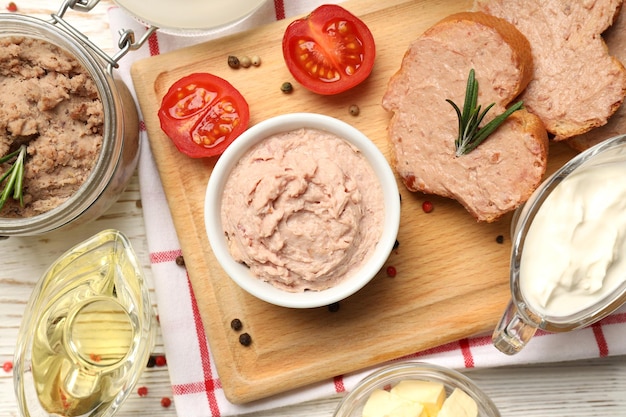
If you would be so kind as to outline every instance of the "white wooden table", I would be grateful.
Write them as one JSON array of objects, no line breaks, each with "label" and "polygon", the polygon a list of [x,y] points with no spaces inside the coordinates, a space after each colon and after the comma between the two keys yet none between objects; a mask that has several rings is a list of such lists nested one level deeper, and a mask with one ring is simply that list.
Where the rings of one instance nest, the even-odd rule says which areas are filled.
[{"label": "white wooden table", "polygon": [[[505,417],[522,416],[626,416],[626,357],[612,357],[578,362],[488,369],[467,372],[492,398]],[[0,364],[12,361],[18,330],[27,300],[36,281],[56,258],[75,244],[106,228],[117,228],[129,237],[140,259],[149,282],[151,275],[137,176],[134,176],[127,189],[116,204],[101,218],[77,230],[52,233],[43,237],[13,237],[0,242]],[[167,367],[146,368],[139,385],[150,389],[147,397],[132,394],[119,412],[118,416],[176,416],[175,405],[163,409],[160,403],[162,397],[172,397]],[[106,11],[112,4],[112,0],[104,0],[89,14],[72,13],[69,21],[104,49],[112,52],[114,43],[108,27]],[[331,417],[341,395],[331,397],[278,409],[250,414],[251,417],[293,416]],[[0,369],[0,417],[19,416],[13,388],[12,374]],[[55,0],[16,0],[19,12],[47,19],[61,4]],[[154,354],[163,353],[163,345],[159,336]],[[4,0],[0,5],[2,13],[9,2]]]}]

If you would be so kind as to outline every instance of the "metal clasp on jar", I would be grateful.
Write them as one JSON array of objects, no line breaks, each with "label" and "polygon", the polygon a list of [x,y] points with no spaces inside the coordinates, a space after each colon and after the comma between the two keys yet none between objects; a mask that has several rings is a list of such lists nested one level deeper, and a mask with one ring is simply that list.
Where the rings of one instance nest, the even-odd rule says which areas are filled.
[{"label": "metal clasp on jar", "polygon": [[142,36],[137,41],[134,31],[129,29],[123,29],[119,31],[118,47],[119,51],[112,56],[108,54],[90,40],[81,32],[65,21],[63,18],[68,9],[84,12],[89,12],[98,4],[100,0],[65,0],[56,14],[52,14],[52,23],[58,24],[71,34],[79,39],[92,49],[96,54],[108,63],[107,69],[111,74],[113,69],[119,67],[118,61],[130,51],[139,49],[158,28],[155,26],[150,26]]}]

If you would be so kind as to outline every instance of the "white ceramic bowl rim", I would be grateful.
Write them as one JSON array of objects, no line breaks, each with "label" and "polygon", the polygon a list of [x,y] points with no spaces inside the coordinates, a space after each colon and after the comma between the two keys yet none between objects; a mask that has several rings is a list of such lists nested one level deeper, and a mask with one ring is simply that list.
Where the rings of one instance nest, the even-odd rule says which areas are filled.
[{"label": "white ceramic bowl rim", "polygon": [[[227,274],[245,291],[267,302],[284,307],[299,308],[309,308],[325,306],[344,299],[358,291],[373,278],[384,265],[396,242],[400,219],[400,199],[395,176],[385,157],[373,142],[358,130],[349,124],[333,117],[314,113],[292,113],[273,117],[258,123],[247,130],[233,142],[219,158],[208,181],[205,199],[205,226],[209,241],[217,259]],[[234,260],[229,253],[221,221],[220,210],[220,201],[227,175],[215,175],[215,173],[228,173],[251,146],[274,134],[297,129],[302,127],[315,128],[333,133],[358,147],[371,164],[381,183],[385,205],[385,214],[382,234],[375,251],[364,267],[368,274],[367,280],[358,274],[327,290],[292,293],[277,288],[253,276],[246,266]]]}]

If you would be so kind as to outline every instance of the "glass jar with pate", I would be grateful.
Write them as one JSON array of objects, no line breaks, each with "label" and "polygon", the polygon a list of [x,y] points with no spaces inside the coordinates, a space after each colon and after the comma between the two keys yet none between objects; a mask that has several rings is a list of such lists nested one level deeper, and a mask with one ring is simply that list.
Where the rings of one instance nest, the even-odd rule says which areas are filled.
[{"label": "glass jar with pate", "polygon": [[[19,14],[0,13],[0,41],[3,45],[0,57],[0,91],[6,104],[0,116],[0,157],[17,152],[24,147],[21,183],[16,186],[22,193],[7,193],[0,215],[0,236],[26,235],[39,235],[58,229],[85,223],[102,215],[124,190],[137,165],[139,150],[139,126],[136,105],[126,85],[113,73],[118,61],[130,48],[121,49],[118,55],[111,58],[65,21],[62,14],[74,3],[64,2],[58,14],[53,14],[50,21]],[[14,159],[8,159],[0,167],[0,176],[18,164]],[[0,189],[8,190],[10,177],[0,184]],[[23,93],[19,93],[18,86],[27,87]],[[70,183],[74,188],[59,189]]]}]

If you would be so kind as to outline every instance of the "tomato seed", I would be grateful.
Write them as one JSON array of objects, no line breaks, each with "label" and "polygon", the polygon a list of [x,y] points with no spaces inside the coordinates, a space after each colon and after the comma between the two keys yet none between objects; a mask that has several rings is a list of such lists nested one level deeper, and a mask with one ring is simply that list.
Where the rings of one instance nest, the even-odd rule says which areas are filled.
[{"label": "tomato seed", "polygon": [[425,213],[429,213],[433,211],[434,207],[431,201],[424,201],[422,205],[422,208]]},{"label": "tomato seed", "polygon": [[7,361],[3,363],[3,370],[8,373],[12,371],[13,367],[13,363],[11,361]]},{"label": "tomato seed", "polygon": [[386,268],[386,272],[388,276],[393,278],[394,277],[397,275],[397,271],[395,267],[393,266],[389,266]]},{"label": "tomato seed", "polygon": [[163,397],[162,399],[161,397],[161,406],[165,408],[167,408],[171,406],[171,399],[167,397]]},{"label": "tomato seed", "polygon": [[144,397],[148,395],[148,388],[144,386],[142,386],[137,389],[137,393],[140,397]]}]

